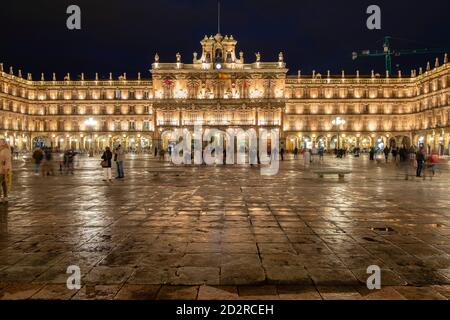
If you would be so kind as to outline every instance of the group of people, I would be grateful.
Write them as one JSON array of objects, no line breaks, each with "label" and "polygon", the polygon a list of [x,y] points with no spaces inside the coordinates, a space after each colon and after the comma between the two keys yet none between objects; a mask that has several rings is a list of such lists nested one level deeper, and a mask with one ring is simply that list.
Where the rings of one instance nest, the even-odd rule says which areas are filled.
[{"label": "group of people", "polygon": [[43,177],[50,175],[54,175],[54,173],[53,150],[49,147],[45,147],[41,148],[36,148],[33,152],[32,157],[34,165],[34,170],[35,174],[39,174],[40,172]]},{"label": "group of people", "polygon": [[111,148],[107,147],[102,155],[101,159],[102,159],[101,165],[103,168],[104,173],[104,177],[103,181],[107,181],[112,182],[112,162],[114,161],[116,164],[117,174],[115,178],[118,179],[124,179],[124,170],[123,163],[125,155],[121,145],[119,145],[112,150],[111,152]]}]

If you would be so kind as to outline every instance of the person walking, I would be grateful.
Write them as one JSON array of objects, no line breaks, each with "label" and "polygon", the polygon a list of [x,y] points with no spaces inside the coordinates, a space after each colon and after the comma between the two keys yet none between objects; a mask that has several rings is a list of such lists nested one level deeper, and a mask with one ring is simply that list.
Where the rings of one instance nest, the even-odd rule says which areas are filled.
[{"label": "person walking", "polygon": [[104,177],[103,181],[107,181],[112,182],[112,170],[111,172],[113,154],[112,153],[109,147],[106,147],[106,148],[101,158],[103,160],[101,163],[104,173]]},{"label": "person walking", "polygon": [[375,147],[371,147],[369,153],[369,158],[372,162],[375,158]]},{"label": "person walking", "polygon": [[281,148],[280,151],[281,160],[284,161],[284,156],[285,152],[284,148]]},{"label": "person walking", "polygon": [[1,198],[0,203],[8,203],[8,194],[11,187],[12,179],[12,157],[11,150],[5,139],[0,139],[0,180]]},{"label": "person walking", "polygon": [[42,168],[42,176],[44,177],[50,175],[54,175],[54,174],[53,153],[51,148],[47,147],[44,152],[44,162]]},{"label": "person walking", "polygon": [[324,160],[324,153],[325,151],[323,146],[322,145],[319,149],[318,153],[319,155],[319,160],[322,161]]},{"label": "person walking", "polygon": [[122,148],[120,143],[114,151],[114,158],[116,163],[117,169],[117,174],[116,179],[123,179],[124,177],[124,171],[123,167],[124,153]]},{"label": "person walking", "polygon": [[33,157],[34,170],[35,174],[39,174],[41,163],[44,157],[44,154],[42,150],[43,149],[37,148],[33,151],[32,159]]},{"label": "person walking", "polygon": [[294,159],[297,159],[298,157],[299,150],[297,146],[294,148]]},{"label": "person walking", "polygon": [[386,146],[383,151],[385,156],[385,160],[387,164],[388,162],[389,155],[390,151],[390,148],[387,146]]}]

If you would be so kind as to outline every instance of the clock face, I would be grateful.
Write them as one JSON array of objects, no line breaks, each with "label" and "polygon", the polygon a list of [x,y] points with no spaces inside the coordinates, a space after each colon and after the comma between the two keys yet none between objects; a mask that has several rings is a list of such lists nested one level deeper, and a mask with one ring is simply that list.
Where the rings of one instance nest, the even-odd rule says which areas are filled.
[{"label": "clock face", "polygon": [[220,70],[222,67],[223,66],[219,63],[218,62],[215,66],[217,70]]}]

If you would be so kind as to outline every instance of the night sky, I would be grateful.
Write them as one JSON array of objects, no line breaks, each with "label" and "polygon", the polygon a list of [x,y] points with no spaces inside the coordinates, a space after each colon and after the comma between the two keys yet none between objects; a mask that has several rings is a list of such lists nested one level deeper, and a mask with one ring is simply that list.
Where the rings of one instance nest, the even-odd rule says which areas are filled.
[{"label": "night sky", "polygon": [[[93,78],[95,72],[99,72],[102,78],[107,78],[110,71],[116,76],[126,71],[129,78],[135,78],[139,70],[146,79],[150,77],[149,68],[157,51],[162,62],[174,62],[176,53],[181,52],[183,62],[191,63],[193,51],[201,52],[200,41],[205,34],[214,35],[217,31],[217,0],[211,0],[37,0],[2,0],[0,15],[0,62],[4,62],[5,68],[13,65],[16,72],[20,67],[25,74],[30,71],[37,80],[44,71],[48,80],[55,71],[59,80],[68,71],[74,76],[84,71],[87,78]],[[335,74],[340,74],[340,70],[345,69],[347,73],[355,73],[356,68],[368,74],[372,68],[381,73],[384,69],[384,58],[364,58],[352,62],[351,55],[352,51],[364,49],[382,49],[382,38],[387,35],[399,38],[392,41],[392,47],[398,49],[438,47],[450,48],[450,0],[430,0],[426,1],[406,0],[385,1],[347,0],[343,1],[307,0],[286,1],[282,0],[222,0],[222,34],[232,34],[238,41],[238,51],[243,50],[247,63],[255,61],[255,52],[261,51],[263,61],[277,61],[278,51],[283,51],[290,74],[296,74],[300,68],[303,74],[309,74],[314,70],[323,74],[329,69]],[[395,58],[393,64],[409,74],[411,68],[425,65],[428,60],[434,65],[435,54],[401,57]],[[66,27],[66,8],[71,4],[80,5],[82,12],[82,31],[69,31]],[[366,28],[366,8],[373,3],[382,8],[382,31],[371,31]]]}]

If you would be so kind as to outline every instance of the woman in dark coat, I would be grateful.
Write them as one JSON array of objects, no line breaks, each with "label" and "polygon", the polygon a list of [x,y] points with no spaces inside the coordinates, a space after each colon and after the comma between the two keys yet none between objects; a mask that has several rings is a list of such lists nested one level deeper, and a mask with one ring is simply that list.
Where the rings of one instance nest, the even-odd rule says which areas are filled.
[{"label": "woman in dark coat", "polygon": [[112,163],[112,159],[113,155],[109,147],[106,147],[106,148],[101,158],[103,160],[102,162],[102,166],[104,170],[104,177],[103,181],[107,181],[112,182],[112,169],[111,171]]}]

